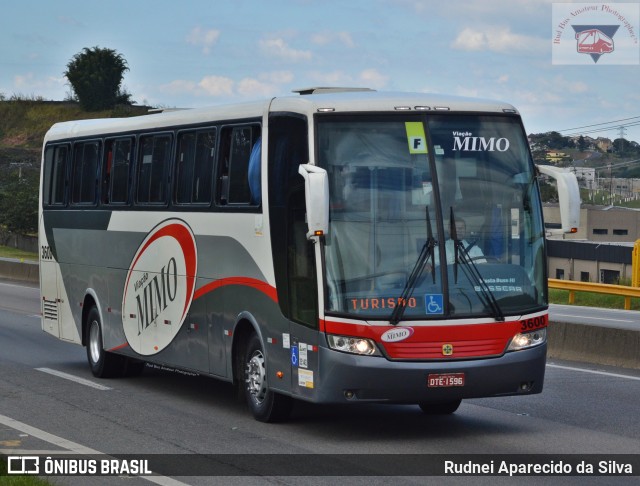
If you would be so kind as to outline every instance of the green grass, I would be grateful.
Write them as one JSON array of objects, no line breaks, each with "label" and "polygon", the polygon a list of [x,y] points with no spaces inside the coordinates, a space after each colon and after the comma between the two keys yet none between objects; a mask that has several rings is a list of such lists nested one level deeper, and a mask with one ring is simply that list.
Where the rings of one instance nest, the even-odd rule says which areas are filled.
[{"label": "green grass", "polygon": [[[620,296],[595,293],[585,292],[575,292],[575,301],[574,305],[592,307],[619,309],[624,309],[624,297]],[[559,304],[569,304],[569,290],[553,289],[549,288],[549,299],[550,303]],[[636,298],[631,298],[631,310],[640,310],[640,299]]]},{"label": "green grass", "polygon": [[38,254],[34,253],[28,252],[14,248],[0,245],[0,257],[7,258],[22,259],[27,260],[38,261]]},{"label": "green grass", "polygon": [[7,476],[7,463],[4,458],[0,457],[0,486],[50,486],[54,484],[37,477],[29,476]]}]

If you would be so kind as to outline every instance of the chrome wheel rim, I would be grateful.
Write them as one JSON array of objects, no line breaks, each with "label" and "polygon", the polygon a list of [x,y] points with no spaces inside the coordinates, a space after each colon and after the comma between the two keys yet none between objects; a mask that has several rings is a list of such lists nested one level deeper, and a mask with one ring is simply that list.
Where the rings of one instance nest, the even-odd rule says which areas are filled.
[{"label": "chrome wheel rim", "polygon": [[99,323],[95,320],[90,323],[89,338],[89,348],[92,361],[95,363],[99,362],[101,351],[100,332]]},{"label": "chrome wheel rim", "polygon": [[256,350],[252,355],[247,364],[247,388],[250,394],[257,404],[262,403],[266,395],[267,391],[264,354],[260,350]]}]

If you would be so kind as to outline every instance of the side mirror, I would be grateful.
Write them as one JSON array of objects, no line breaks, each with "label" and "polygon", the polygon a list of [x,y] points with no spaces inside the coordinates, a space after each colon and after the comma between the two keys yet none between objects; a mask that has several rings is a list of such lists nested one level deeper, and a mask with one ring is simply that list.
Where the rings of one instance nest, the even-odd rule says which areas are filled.
[{"label": "side mirror", "polygon": [[328,175],[326,170],[310,164],[301,164],[299,167],[299,173],[305,180],[305,198],[308,228],[307,239],[328,234],[329,222],[329,196]]},{"label": "side mirror", "polygon": [[578,183],[575,174],[568,170],[546,165],[536,165],[539,172],[549,176],[556,180],[559,200],[559,205],[561,220],[561,229],[557,230],[548,230],[548,234],[576,233],[578,229],[580,220],[580,196]]}]

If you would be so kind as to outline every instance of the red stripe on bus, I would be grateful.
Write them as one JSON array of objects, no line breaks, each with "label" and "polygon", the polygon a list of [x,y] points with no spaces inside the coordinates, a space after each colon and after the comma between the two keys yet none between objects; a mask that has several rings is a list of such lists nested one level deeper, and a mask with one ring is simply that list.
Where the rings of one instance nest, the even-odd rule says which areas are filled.
[{"label": "red stripe on bus", "polygon": [[115,347],[108,350],[106,351],[111,352],[116,351],[127,347],[130,345],[127,343],[125,343]]},{"label": "red stripe on bus", "polygon": [[224,286],[235,285],[247,286],[258,290],[268,296],[272,300],[277,303],[278,299],[277,292],[275,288],[264,282],[257,279],[246,277],[229,277],[214,281],[201,287],[194,292],[194,300],[204,296],[204,295]]}]

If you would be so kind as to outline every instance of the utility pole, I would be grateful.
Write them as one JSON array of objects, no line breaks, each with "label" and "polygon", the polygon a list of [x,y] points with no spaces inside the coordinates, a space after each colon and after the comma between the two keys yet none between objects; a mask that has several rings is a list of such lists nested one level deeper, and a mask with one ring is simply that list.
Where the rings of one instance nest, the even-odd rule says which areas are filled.
[{"label": "utility pole", "polygon": [[612,172],[611,168],[612,166],[610,162],[608,165],[609,175],[610,195],[610,205],[613,206],[613,187]]},{"label": "utility pole", "polygon": [[623,142],[625,138],[626,132],[626,127],[624,126],[620,126],[619,129],[619,140],[620,138],[619,146],[619,150],[621,154],[623,150]]}]

